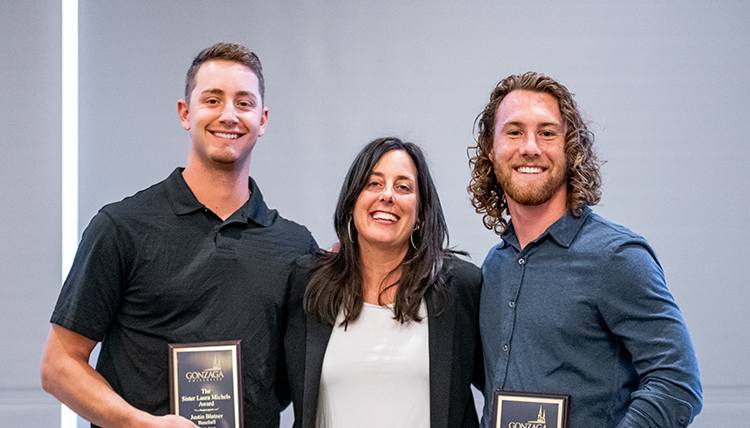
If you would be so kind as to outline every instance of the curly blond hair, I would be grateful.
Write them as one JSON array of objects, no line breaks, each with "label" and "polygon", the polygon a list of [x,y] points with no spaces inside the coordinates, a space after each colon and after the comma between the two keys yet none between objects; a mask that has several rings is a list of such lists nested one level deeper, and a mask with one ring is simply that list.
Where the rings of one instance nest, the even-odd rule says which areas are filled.
[{"label": "curly blond hair", "polygon": [[490,154],[493,148],[497,109],[505,96],[515,90],[524,90],[549,94],[557,100],[561,115],[567,127],[565,138],[565,146],[567,189],[566,209],[577,216],[581,214],[585,206],[598,204],[601,196],[601,178],[599,169],[601,164],[593,150],[594,135],[588,128],[571,93],[565,86],[542,74],[530,71],[520,75],[511,75],[498,83],[492,93],[489,102],[475,120],[476,146],[469,147],[468,151],[472,177],[468,189],[472,197],[472,203],[477,213],[482,214],[484,226],[500,235],[505,230],[508,222],[504,215],[509,213],[504,191],[497,180]]}]

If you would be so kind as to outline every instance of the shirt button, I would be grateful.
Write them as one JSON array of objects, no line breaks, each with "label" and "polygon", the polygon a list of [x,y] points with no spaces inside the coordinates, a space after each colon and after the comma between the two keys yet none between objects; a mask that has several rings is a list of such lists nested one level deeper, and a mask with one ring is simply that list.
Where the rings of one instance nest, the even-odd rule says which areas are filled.
[{"label": "shirt button", "polygon": [[515,308],[515,304],[516,305],[514,301],[510,301],[512,302],[509,302],[509,307],[511,308]]},{"label": "shirt button", "polygon": [[519,260],[518,258],[518,262],[520,265],[524,265],[526,261],[525,259],[521,258]]},{"label": "shirt button", "polygon": [[503,351],[507,352],[509,348],[507,344],[506,345],[502,345],[504,346],[502,347]]}]

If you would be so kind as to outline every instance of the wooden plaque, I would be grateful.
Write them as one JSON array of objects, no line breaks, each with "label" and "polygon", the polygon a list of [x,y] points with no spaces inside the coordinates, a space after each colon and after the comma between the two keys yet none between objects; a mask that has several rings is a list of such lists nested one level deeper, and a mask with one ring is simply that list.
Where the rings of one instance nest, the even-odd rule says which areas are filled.
[{"label": "wooden plaque", "polygon": [[169,344],[169,356],[170,408],[172,413],[185,417],[200,427],[217,428],[243,428],[244,417],[242,407],[243,402],[240,348],[240,340],[234,341],[181,344]]},{"label": "wooden plaque", "polygon": [[499,428],[567,428],[570,396],[557,394],[505,391],[498,389],[493,395],[494,402],[491,423],[490,427]]}]

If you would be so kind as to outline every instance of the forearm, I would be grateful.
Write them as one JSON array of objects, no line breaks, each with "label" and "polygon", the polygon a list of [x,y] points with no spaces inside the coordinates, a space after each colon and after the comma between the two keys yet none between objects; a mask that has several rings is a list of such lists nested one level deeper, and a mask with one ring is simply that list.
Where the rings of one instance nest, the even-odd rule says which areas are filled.
[{"label": "forearm", "polygon": [[[164,427],[195,428],[194,424],[186,419],[175,415],[168,415],[161,417],[157,417],[137,409],[129,404],[113,391],[103,378],[94,371],[94,377],[82,374],[80,378],[87,380],[78,382],[74,384],[56,380],[44,384],[45,390],[53,395],[79,415],[93,424],[106,428],[135,427],[151,428]],[[76,371],[69,370],[71,375]]]},{"label": "forearm", "polygon": [[692,388],[686,385],[681,386],[662,379],[652,379],[640,385],[642,386],[631,395],[632,400],[622,421],[618,424],[618,428],[645,428],[656,426],[667,428],[682,428],[687,427],[701,410],[702,400],[699,386]]},{"label": "forearm", "polygon": [[662,400],[643,400],[637,399],[632,402],[625,416],[617,426],[617,428],[649,428],[655,426],[666,428],[683,428],[688,426],[692,420],[693,414],[691,406],[686,402],[677,403],[668,399]]},{"label": "forearm", "polygon": [[165,419],[153,416],[132,406],[113,390],[106,380],[88,364],[88,358],[95,343],[54,324],[49,336],[42,363],[41,374],[43,388],[86,420],[105,428],[175,426],[196,427],[186,419],[173,416]]}]

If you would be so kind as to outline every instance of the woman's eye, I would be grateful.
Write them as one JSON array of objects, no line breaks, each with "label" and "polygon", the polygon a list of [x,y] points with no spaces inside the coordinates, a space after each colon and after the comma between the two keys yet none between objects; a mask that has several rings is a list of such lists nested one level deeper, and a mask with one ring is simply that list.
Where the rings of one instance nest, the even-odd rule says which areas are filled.
[{"label": "woman's eye", "polygon": [[400,184],[396,186],[396,187],[399,192],[403,194],[408,194],[413,192],[413,188],[412,185],[408,184]]}]

